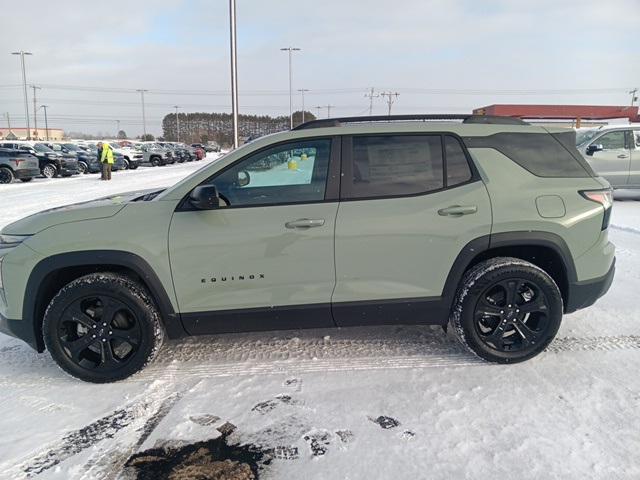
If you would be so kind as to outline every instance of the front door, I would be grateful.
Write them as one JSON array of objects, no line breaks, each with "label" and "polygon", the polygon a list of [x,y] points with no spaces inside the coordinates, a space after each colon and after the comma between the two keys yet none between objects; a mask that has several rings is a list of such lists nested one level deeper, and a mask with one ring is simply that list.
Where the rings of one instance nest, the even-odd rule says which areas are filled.
[{"label": "front door", "polygon": [[457,137],[449,135],[405,135],[356,136],[344,140],[343,166],[344,170],[341,191],[341,201],[336,226],[336,288],[332,298],[334,318],[338,325],[370,324],[439,323],[446,319],[449,307],[442,297],[447,277],[458,255],[470,241],[489,234],[491,227],[491,208],[486,187],[473,171],[468,156]]},{"label": "front door", "polygon": [[329,302],[335,283],[334,252],[334,228],[337,209],[337,185],[333,195],[330,187],[339,180],[337,175],[328,182],[330,167],[339,161],[339,149],[332,145],[340,140],[321,138],[284,143],[252,154],[226,168],[204,183],[216,185],[222,206],[213,210],[194,210],[187,201],[174,213],[169,232],[169,245],[171,268],[180,311],[187,331],[193,334],[251,330],[333,326]]},{"label": "front door", "polygon": [[605,133],[591,142],[591,145],[602,145],[602,150],[595,152],[587,157],[593,169],[600,175],[609,181],[614,188],[626,187],[628,181],[630,166],[631,153],[628,142],[628,136],[626,131],[622,130],[617,130]]}]

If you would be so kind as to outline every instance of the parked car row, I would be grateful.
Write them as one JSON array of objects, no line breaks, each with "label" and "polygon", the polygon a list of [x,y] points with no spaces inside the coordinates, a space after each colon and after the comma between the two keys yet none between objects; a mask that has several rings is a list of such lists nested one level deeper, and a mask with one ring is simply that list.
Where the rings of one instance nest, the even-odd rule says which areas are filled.
[{"label": "parked car row", "polygon": [[[0,183],[10,183],[16,179],[27,182],[38,176],[49,178],[101,172],[101,165],[97,151],[97,141],[61,141],[57,142],[25,141],[0,141]],[[135,169],[142,165],[151,166],[162,166],[179,163],[202,160],[206,155],[205,150],[175,142],[128,142],[123,146],[114,141],[103,141],[111,146],[114,152],[114,164],[111,171]]]}]

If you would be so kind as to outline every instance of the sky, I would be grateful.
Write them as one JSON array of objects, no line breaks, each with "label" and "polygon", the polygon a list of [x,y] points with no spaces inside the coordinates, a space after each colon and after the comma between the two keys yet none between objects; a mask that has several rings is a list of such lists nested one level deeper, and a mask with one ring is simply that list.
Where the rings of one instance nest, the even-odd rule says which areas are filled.
[{"label": "sky", "polygon": [[[398,93],[391,113],[468,113],[474,108],[497,103],[629,105],[631,88],[640,87],[640,51],[638,45],[640,18],[640,0],[538,0],[534,1],[466,0],[325,0],[318,2],[283,0],[237,0],[238,73],[240,113],[278,115],[289,114],[288,57],[280,48],[290,46],[302,49],[293,55],[294,110],[302,108],[299,89],[306,88],[305,108],[315,114],[336,116],[369,114],[367,91]],[[146,131],[161,135],[161,119],[179,104],[181,112],[230,112],[229,19],[228,0],[112,0],[105,2],[70,0],[54,3],[42,0],[31,0],[9,17],[3,12],[0,59],[0,125],[5,126],[8,112],[13,127],[24,126],[25,119],[20,60],[10,52],[25,50],[34,54],[26,58],[27,83],[37,85],[37,105],[48,104],[49,126],[77,132],[115,134],[118,125],[131,136],[143,133],[141,99],[136,89],[145,89]],[[373,98],[373,114],[387,114],[386,96]],[[29,113],[33,116],[33,90],[29,89]],[[43,112],[40,108],[37,122],[44,123]]]}]

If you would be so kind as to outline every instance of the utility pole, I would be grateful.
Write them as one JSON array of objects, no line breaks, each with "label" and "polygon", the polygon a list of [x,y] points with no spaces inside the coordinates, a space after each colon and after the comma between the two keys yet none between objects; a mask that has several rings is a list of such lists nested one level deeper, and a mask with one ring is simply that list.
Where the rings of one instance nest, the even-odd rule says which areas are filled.
[{"label": "utility pole", "polygon": [[145,138],[147,133],[146,130],[146,121],[145,108],[144,93],[149,91],[145,89],[138,89],[135,91],[140,92],[141,96],[142,110],[143,130],[143,135]]},{"label": "utility pole", "polygon": [[174,105],[175,110],[177,135],[177,142],[179,142],[180,136],[180,127],[178,113],[178,109],[181,108],[177,105]]},{"label": "utility pole", "polygon": [[27,140],[31,140],[31,136],[29,118],[28,103],[27,86],[26,79],[25,66],[24,55],[32,55],[32,53],[23,51],[17,52],[12,52],[12,55],[19,55],[21,58],[21,64],[23,85],[24,101],[25,114],[26,118],[27,134]]},{"label": "utility pole", "polygon": [[310,90],[308,89],[303,89],[305,88],[301,89],[296,90],[299,91],[301,93],[302,101],[302,123],[305,123],[305,107],[304,94]]},{"label": "utility pole", "polygon": [[41,105],[41,107],[39,107],[44,109],[45,120],[46,138],[47,142],[49,139],[49,131],[48,127],[47,110],[48,106],[46,105]]},{"label": "utility pole", "polygon": [[37,141],[38,137],[37,116],[37,107],[36,90],[38,90],[42,88],[35,85],[30,85],[33,90],[33,101],[34,123],[34,131]]},{"label": "utility pole", "polygon": [[638,88],[635,88],[628,92],[631,96],[631,106],[633,107],[635,103],[636,100],[638,100],[637,94],[638,90]]},{"label": "utility pole", "polygon": [[369,113],[370,117],[372,115],[373,105],[373,100],[374,98],[378,98],[381,96],[378,94],[374,94],[374,89],[372,86],[369,93],[365,93],[365,97],[369,98],[370,102],[369,111]]},{"label": "utility pole", "polygon": [[11,131],[10,115],[9,112],[7,112],[5,113],[8,125],[8,129],[10,133]]},{"label": "utility pole", "polygon": [[117,138],[120,131],[120,120],[116,120],[117,126],[116,138]]},{"label": "utility pole", "polygon": [[397,99],[400,93],[396,92],[383,92],[379,95],[383,97],[387,97],[386,101],[388,105],[388,115],[391,116],[391,109],[393,104]]},{"label": "utility pole", "polygon": [[237,70],[237,58],[236,35],[236,0],[229,0],[230,20],[230,47],[231,69],[231,83],[232,105],[233,131],[233,148],[236,149],[239,145],[238,109],[238,93]]},{"label": "utility pole", "polygon": [[292,52],[296,51],[300,51],[302,49],[295,47],[286,47],[279,50],[284,51],[288,51],[289,63],[289,97],[290,103],[289,101],[290,119],[290,128],[293,129],[293,106],[292,73]]},{"label": "utility pole", "polygon": [[327,111],[327,118],[330,118],[331,108],[333,108],[333,106],[331,105],[326,105]]}]

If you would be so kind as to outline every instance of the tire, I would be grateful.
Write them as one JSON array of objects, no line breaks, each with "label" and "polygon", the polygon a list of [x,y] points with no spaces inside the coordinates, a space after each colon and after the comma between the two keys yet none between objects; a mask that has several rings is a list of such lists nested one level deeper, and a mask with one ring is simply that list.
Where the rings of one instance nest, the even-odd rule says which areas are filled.
[{"label": "tire", "polygon": [[26,183],[32,181],[33,179],[33,177],[27,177],[29,178],[24,178],[20,179],[21,181]]},{"label": "tire", "polygon": [[122,380],[138,372],[154,359],[163,343],[164,333],[157,308],[147,291],[136,282],[124,276],[108,272],[90,274],[76,279],[61,289],[51,301],[45,313],[43,325],[43,334],[46,346],[55,362],[67,373],[79,379],[94,383],[106,383]]},{"label": "tire", "polygon": [[51,164],[46,164],[42,169],[42,175],[46,178],[53,178],[53,177],[57,176],[57,170],[55,166]]},{"label": "tire", "polygon": [[549,345],[555,336],[562,320],[563,302],[560,291],[554,280],[542,269],[521,259],[506,257],[499,257],[479,263],[466,272],[456,295],[449,322],[456,337],[471,351],[484,360],[500,363],[515,363],[527,360],[539,354]]},{"label": "tire", "polygon": [[0,167],[0,184],[8,184],[13,182],[14,178],[14,174],[12,170],[10,168],[6,167]]},{"label": "tire", "polygon": [[160,165],[160,161],[159,161],[158,157],[152,157],[150,161],[150,162],[152,166],[156,167]]},{"label": "tire", "polygon": [[129,169],[131,170],[135,170],[137,169],[139,165],[136,163],[130,163],[129,165]]},{"label": "tire", "polygon": [[122,169],[124,170],[128,170],[130,169],[130,165],[128,160],[125,158],[124,160],[124,164]]},{"label": "tire", "polygon": [[87,174],[88,172],[88,165],[84,162],[78,162],[78,170],[80,174]]}]

